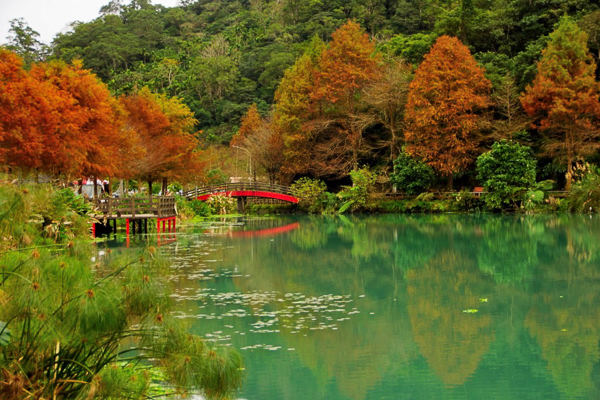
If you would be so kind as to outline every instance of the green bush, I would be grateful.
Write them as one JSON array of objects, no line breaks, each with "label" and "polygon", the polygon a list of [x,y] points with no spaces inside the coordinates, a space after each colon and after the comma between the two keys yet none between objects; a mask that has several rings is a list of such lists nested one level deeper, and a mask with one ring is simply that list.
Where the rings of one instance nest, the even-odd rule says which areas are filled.
[{"label": "green bush", "polygon": [[326,184],[320,180],[307,177],[302,177],[291,184],[291,191],[292,195],[299,199],[298,205],[302,210],[314,213],[323,211],[325,203],[327,190]]},{"label": "green bush", "polygon": [[189,205],[195,216],[203,217],[207,217],[211,215],[213,210],[209,204],[207,204],[207,201],[203,201],[196,199],[192,199],[194,200],[189,201]]},{"label": "green bush", "polygon": [[527,198],[527,193],[536,185],[536,161],[533,156],[530,148],[511,141],[503,140],[493,144],[492,150],[479,156],[477,160],[477,169],[478,177],[487,192],[482,195],[482,200],[488,209],[492,210],[503,209],[518,209]]},{"label": "green bush", "polygon": [[338,195],[342,202],[343,202],[338,212],[341,214],[349,210],[354,211],[365,209],[369,195],[376,181],[376,175],[366,168],[363,168],[349,172],[353,185],[350,187],[344,187],[343,189]]},{"label": "green bush", "polygon": [[481,198],[476,196],[467,190],[464,190],[455,195],[454,200],[454,206],[460,211],[465,211],[469,212],[481,210]]},{"label": "green bush", "polygon": [[418,194],[430,188],[433,184],[435,180],[435,175],[433,169],[421,160],[410,155],[403,149],[400,155],[394,161],[394,171],[390,176],[391,183],[399,190],[409,195]]}]

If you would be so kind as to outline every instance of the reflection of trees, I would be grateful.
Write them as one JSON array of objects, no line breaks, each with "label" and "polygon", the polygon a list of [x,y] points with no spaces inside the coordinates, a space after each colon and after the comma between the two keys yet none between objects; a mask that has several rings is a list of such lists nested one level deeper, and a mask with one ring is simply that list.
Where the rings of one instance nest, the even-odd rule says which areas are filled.
[{"label": "reflection of trees", "polygon": [[544,227],[540,220],[533,217],[521,218],[492,218],[488,219],[482,229],[483,239],[478,256],[479,268],[483,271],[492,275],[496,282],[513,284],[526,281],[531,278],[534,267],[538,264],[537,253],[537,244],[539,237],[544,231]]},{"label": "reflection of trees", "polygon": [[[599,343],[600,339],[600,293],[595,286],[582,291],[584,285],[580,284],[572,289],[566,289],[561,296],[557,292],[537,294],[534,298],[534,304],[527,315],[525,325],[536,339],[542,348],[542,354],[558,388],[569,398],[592,398],[587,396],[594,389],[594,365],[600,361]],[[600,278],[600,270],[595,278]]]},{"label": "reflection of trees", "polygon": [[479,309],[479,298],[487,296],[489,289],[470,261],[450,251],[441,254],[420,269],[410,270],[407,275],[408,285],[408,310],[414,337],[422,354],[427,360],[431,367],[446,385],[461,385],[475,372],[481,359],[488,349],[493,337],[491,316],[482,312],[474,314],[464,313],[463,309]]},{"label": "reflection of trees", "polygon": [[[388,215],[384,216],[310,217],[289,220],[300,224],[298,230],[270,238],[177,236],[182,266],[194,275],[194,269],[216,268],[221,277],[214,280],[219,291],[302,293],[309,297],[330,294],[366,294],[349,307],[359,306],[362,312],[337,325],[339,329],[293,333],[286,329],[268,338],[285,347],[294,347],[297,351],[285,353],[291,369],[289,383],[275,367],[260,367],[261,373],[274,375],[252,379],[255,389],[274,394],[271,398],[291,398],[293,393],[303,392],[300,382],[312,382],[306,398],[343,398],[363,399],[394,387],[409,387],[422,398],[443,398],[451,392],[442,385],[453,386],[475,398],[485,398],[486,391],[492,391],[497,398],[517,398],[524,393],[531,393],[527,398],[555,398],[560,395],[552,381],[564,393],[600,399],[600,364],[598,342],[600,337],[599,292],[600,217],[537,216]],[[269,362],[276,352],[257,353],[252,355],[255,365]],[[265,306],[270,310],[284,309],[289,303],[280,301]],[[255,222],[256,229],[263,229],[263,225],[289,223],[279,221]],[[223,277],[223,271],[240,271],[233,279]],[[235,330],[247,330],[247,320],[240,320]],[[189,253],[189,249],[207,254],[204,260]],[[481,309],[475,314],[462,313],[466,309]],[[478,302],[483,297],[490,298],[488,303]],[[205,260],[221,260],[226,262],[211,263]],[[440,381],[431,378],[435,372]]]}]

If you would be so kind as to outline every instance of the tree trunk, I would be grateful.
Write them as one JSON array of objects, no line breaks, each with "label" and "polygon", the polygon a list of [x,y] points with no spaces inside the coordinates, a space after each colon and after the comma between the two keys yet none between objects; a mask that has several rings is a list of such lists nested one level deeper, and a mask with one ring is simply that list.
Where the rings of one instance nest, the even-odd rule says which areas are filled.
[{"label": "tree trunk", "polygon": [[167,193],[168,179],[164,177],[163,176],[162,181],[161,190],[162,196],[166,196]]},{"label": "tree trunk", "polygon": [[97,190],[97,180],[96,176],[93,176],[93,196],[94,200],[98,197]]},{"label": "tree trunk", "polygon": [[79,186],[78,190],[78,194],[81,195],[82,195],[83,190],[82,189],[83,184],[83,180],[81,177],[78,181]]},{"label": "tree trunk", "polygon": [[149,196],[152,197],[152,180],[148,180],[147,183],[148,181],[149,192]]},{"label": "tree trunk", "polygon": [[449,175],[448,178],[448,191],[452,192],[453,190],[453,175]]}]

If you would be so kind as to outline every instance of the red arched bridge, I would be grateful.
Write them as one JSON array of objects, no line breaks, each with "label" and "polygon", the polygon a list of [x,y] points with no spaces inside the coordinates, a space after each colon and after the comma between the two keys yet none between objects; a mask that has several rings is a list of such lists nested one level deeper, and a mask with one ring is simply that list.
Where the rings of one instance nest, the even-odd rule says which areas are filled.
[{"label": "red arched bridge", "polygon": [[238,198],[238,208],[243,209],[245,205],[245,199],[250,197],[272,199],[280,200],[285,202],[294,203],[298,203],[298,199],[293,196],[289,187],[275,184],[263,183],[255,182],[257,183],[232,183],[202,187],[189,191],[184,194],[188,199],[196,199],[204,201],[212,196],[219,195],[223,195]]}]

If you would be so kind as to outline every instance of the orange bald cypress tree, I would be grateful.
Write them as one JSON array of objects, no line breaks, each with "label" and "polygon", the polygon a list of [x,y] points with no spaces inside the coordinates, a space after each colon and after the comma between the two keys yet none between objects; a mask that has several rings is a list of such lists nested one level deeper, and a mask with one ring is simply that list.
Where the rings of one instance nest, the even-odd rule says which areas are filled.
[{"label": "orange bald cypress tree", "polygon": [[0,164],[27,169],[43,170],[42,156],[48,151],[48,137],[58,136],[57,132],[61,119],[61,114],[57,111],[69,105],[69,100],[50,84],[44,84],[33,79],[22,68],[22,60],[16,54],[0,48]]},{"label": "orange bald cypress tree", "polygon": [[534,126],[540,130],[544,137],[544,148],[548,154],[557,158],[567,167],[567,189],[570,189],[574,161],[587,155],[600,147],[597,140],[599,136],[598,123],[600,119],[599,84],[595,78],[596,64],[588,49],[587,43],[588,37],[570,18],[564,18],[555,32],[550,35],[551,39],[538,64],[538,73],[532,86],[528,86],[521,98],[522,105],[529,115],[536,118],[537,122]]},{"label": "orange bald cypress tree", "polygon": [[[45,151],[42,156],[42,163],[45,169],[51,168],[56,172],[69,175],[92,176],[112,176],[119,173],[122,159],[121,150],[128,142],[122,130],[123,112],[118,103],[111,95],[107,87],[89,70],[83,69],[81,61],[74,61],[73,66],[60,61],[34,65],[29,74],[42,85],[52,85],[67,102],[57,110],[60,114],[60,125],[55,132],[45,132]],[[57,99],[49,99],[53,102]]]},{"label": "orange bald cypress tree", "polygon": [[21,59],[9,52],[0,49],[0,158],[4,164],[49,173],[53,175],[111,175],[118,171],[119,152],[124,140],[121,129],[121,112],[116,101],[112,98],[106,86],[87,70],[83,69],[80,62],[75,62],[72,66],[59,61],[33,65],[29,74],[21,68]]},{"label": "orange bald cypress tree", "polygon": [[286,71],[275,93],[275,107],[273,119],[273,128],[279,132],[283,146],[284,161],[282,167],[283,174],[289,176],[299,173],[303,174],[310,172],[311,162],[311,154],[314,142],[314,135],[303,123],[311,118],[311,95],[315,86],[314,80],[315,68],[326,45],[316,36],[311,42],[309,47],[293,66]]},{"label": "orange bald cypress tree", "polygon": [[365,148],[363,134],[365,127],[361,113],[361,98],[363,88],[373,81],[381,70],[379,56],[375,51],[375,45],[357,22],[349,21],[332,34],[332,42],[323,50],[314,75],[314,85],[311,97],[313,110],[318,111],[316,118],[309,122],[313,130],[321,134],[321,139],[316,147],[314,175],[327,175],[337,177],[345,176],[351,170],[358,169],[359,155]]},{"label": "orange bald cypress tree", "polygon": [[156,180],[169,178],[184,181],[193,177],[202,170],[203,166],[197,151],[198,142],[195,136],[191,133],[196,122],[191,111],[178,99],[152,93],[146,86],[138,93],[121,98],[121,102],[128,114],[126,125],[126,129],[131,136],[135,137],[135,157],[131,157],[128,168],[130,175],[148,181],[150,185]]},{"label": "orange bald cypress tree", "polygon": [[477,65],[468,48],[456,38],[441,36],[436,42],[416,71],[414,80],[410,83],[406,114],[407,128],[405,134],[408,152],[422,159],[440,174],[451,178],[453,174],[465,170],[474,160],[479,144],[478,138],[479,128],[478,124],[480,111],[488,107],[491,84],[484,76],[483,69]]},{"label": "orange bald cypress tree", "polygon": [[257,105],[254,102],[248,109],[241,121],[241,125],[237,134],[232,138],[231,143],[230,141],[231,146],[240,146],[244,142],[246,138],[257,132],[261,125],[261,117],[258,111]]}]

